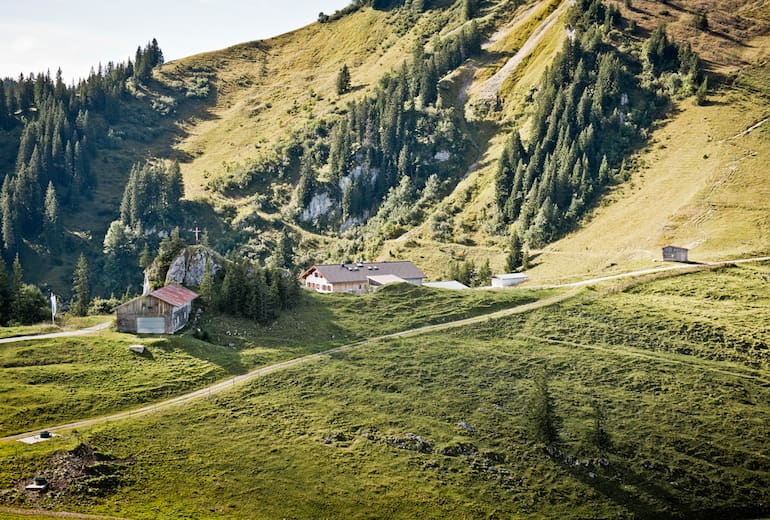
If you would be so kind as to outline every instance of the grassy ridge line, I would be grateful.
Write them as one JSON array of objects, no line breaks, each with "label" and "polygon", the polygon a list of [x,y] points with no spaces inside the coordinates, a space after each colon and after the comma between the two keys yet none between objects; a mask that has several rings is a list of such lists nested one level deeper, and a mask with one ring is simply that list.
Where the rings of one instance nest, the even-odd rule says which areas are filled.
[{"label": "grassy ridge line", "polygon": [[542,300],[504,310],[442,324],[431,325],[362,340],[321,352],[304,356],[256,369],[248,373],[231,378],[208,387],[157,403],[151,404],[140,408],[62,425],[39,428],[33,431],[17,434],[0,438],[1,442],[17,440],[34,435],[41,430],[57,432],[83,428],[98,424],[144,415],[226,391],[253,379],[295,366],[312,362],[327,356],[385,339],[410,337],[427,333],[446,330],[484,321],[527,312],[556,304],[577,295],[580,291],[574,290]]}]

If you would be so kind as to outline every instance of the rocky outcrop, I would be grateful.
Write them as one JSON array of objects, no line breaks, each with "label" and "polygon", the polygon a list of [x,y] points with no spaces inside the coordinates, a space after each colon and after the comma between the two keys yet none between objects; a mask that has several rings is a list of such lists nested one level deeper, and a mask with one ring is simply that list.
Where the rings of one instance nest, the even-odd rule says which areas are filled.
[{"label": "rocky outcrop", "polygon": [[224,261],[221,255],[209,248],[204,246],[191,246],[184,249],[172,262],[167,272],[164,284],[177,283],[190,287],[198,287],[205,273],[207,262],[209,263],[212,275],[222,268]]}]

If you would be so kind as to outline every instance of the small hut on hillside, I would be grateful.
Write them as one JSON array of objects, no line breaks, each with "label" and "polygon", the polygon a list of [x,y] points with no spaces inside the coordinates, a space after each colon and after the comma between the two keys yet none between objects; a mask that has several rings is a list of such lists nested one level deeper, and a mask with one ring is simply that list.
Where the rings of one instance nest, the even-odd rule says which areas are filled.
[{"label": "small hut on hillside", "polygon": [[521,273],[506,273],[504,274],[495,274],[491,279],[491,286],[497,288],[502,288],[515,286],[525,282],[528,280],[528,275]]},{"label": "small hut on hillside", "polygon": [[688,262],[688,249],[686,248],[668,245],[662,248],[662,252],[663,260],[665,261],[684,262]]},{"label": "small hut on hillside", "polygon": [[192,301],[199,295],[179,285],[168,285],[118,306],[115,310],[117,314],[117,330],[121,332],[144,334],[172,334],[184,327],[189,319]]}]

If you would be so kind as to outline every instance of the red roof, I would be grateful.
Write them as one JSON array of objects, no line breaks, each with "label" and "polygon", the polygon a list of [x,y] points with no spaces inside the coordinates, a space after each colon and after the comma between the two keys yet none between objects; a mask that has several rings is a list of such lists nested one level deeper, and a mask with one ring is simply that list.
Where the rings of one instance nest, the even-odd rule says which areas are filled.
[{"label": "red roof", "polygon": [[185,305],[198,297],[198,294],[179,285],[169,285],[151,292],[149,295],[167,303],[177,307]]}]

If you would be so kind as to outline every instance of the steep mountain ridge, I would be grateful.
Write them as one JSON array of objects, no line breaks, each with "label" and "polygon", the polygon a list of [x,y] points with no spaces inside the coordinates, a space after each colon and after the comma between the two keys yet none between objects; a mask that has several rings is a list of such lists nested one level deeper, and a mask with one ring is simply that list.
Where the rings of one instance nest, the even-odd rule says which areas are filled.
[{"label": "steep mountain ridge", "polygon": [[[186,205],[181,223],[184,237],[196,226],[209,228],[214,246],[271,261],[271,252],[283,235],[289,235],[296,267],[315,261],[357,257],[414,259],[433,279],[447,276],[450,260],[490,261],[494,271],[504,270],[511,227],[501,221],[495,201],[498,163],[514,128],[529,145],[544,73],[574,33],[565,15],[575,3],[571,0],[481,1],[472,14],[465,11],[467,2],[390,2],[385,9],[358,2],[353,10],[268,40],[251,42],[170,62],[153,70],[151,80],[134,85],[130,107],[145,103],[147,113],[126,109],[125,119],[109,128],[110,145],[93,160],[101,180],[92,203],[65,218],[65,229],[96,256],[118,205],[131,164],[147,159],[178,160],[184,177]],[[666,84],[656,83],[641,70],[631,72],[672,100],[665,120],[644,131],[647,142],[626,160],[628,179],[609,186],[571,234],[539,250],[532,243],[532,278],[543,283],[589,273],[624,269],[651,262],[665,242],[693,247],[693,257],[705,260],[768,251],[763,162],[768,154],[766,103],[770,86],[767,70],[770,16],[763,0],[675,1],[631,0],[605,3],[611,16],[602,39],[636,63],[644,63],[643,48],[657,26],[665,24],[670,41],[693,46],[709,76],[707,100],[701,106],[677,91],[686,77],[671,73]],[[383,155],[388,113],[398,114],[394,132],[413,141]],[[337,92],[337,78],[343,66],[349,67],[351,82],[348,91]],[[402,105],[389,113],[383,107],[398,88],[404,89]],[[480,50],[467,53],[467,36],[476,32],[484,38]],[[65,279],[71,271],[65,254],[55,272]],[[27,272],[48,272],[42,254]],[[461,61],[446,62],[452,52],[460,52]],[[702,12],[707,26],[695,27]]]}]

